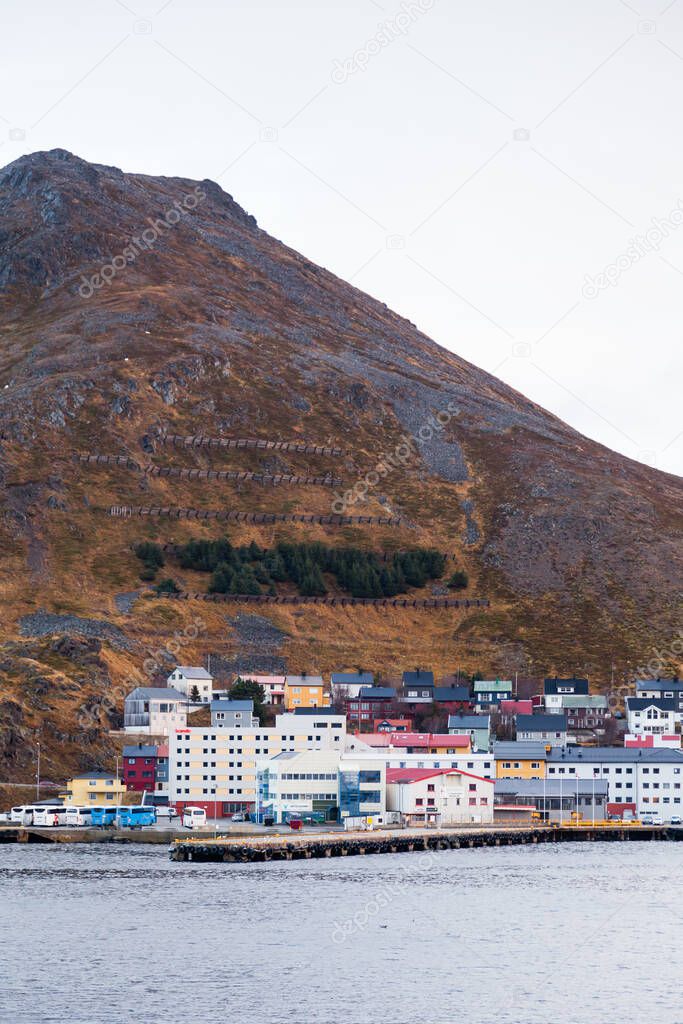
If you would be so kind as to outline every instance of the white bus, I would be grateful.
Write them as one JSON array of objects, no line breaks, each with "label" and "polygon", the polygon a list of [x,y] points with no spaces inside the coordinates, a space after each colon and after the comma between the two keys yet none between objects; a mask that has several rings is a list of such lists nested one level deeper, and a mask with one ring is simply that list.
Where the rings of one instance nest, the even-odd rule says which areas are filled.
[{"label": "white bus", "polygon": [[183,811],[182,824],[184,828],[194,829],[202,827],[206,825],[206,811],[200,807],[186,806]]},{"label": "white bus", "polygon": [[33,823],[34,806],[30,805],[19,805],[11,808],[9,820],[11,824],[29,825]]},{"label": "white bus", "polygon": [[67,826],[75,826],[82,827],[91,825],[92,815],[92,807],[86,807],[68,806],[66,809],[65,822]]},{"label": "white bus", "polygon": [[66,816],[67,808],[59,805],[49,805],[47,806],[35,807],[33,811],[33,825],[41,827],[63,827],[66,823]]}]

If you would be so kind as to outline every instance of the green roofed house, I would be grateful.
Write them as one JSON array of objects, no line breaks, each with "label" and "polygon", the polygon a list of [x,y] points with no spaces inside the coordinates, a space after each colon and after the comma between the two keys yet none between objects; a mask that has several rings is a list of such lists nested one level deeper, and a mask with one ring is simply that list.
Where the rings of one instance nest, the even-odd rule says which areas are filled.
[{"label": "green roofed house", "polygon": [[477,712],[491,708],[495,709],[503,700],[510,700],[513,696],[513,685],[512,681],[506,680],[480,680],[473,683],[473,698]]}]

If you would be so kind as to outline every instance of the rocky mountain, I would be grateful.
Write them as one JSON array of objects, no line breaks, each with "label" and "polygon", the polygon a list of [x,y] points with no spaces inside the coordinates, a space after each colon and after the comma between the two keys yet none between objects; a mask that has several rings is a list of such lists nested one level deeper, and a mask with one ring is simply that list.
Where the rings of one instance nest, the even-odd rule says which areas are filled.
[{"label": "rocky mountain", "polygon": [[[187,662],[211,650],[216,665],[316,670],[361,665],[390,676],[407,665],[498,674],[588,673],[603,687],[660,658],[661,670],[675,671],[682,590],[683,481],[619,456],[583,436],[500,381],[441,347],[391,310],[275,240],[216,183],[128,174],[57,150],[22,157],[0,172],[0,634],[0,757],[13,777],[25,775],[38,728],[54,773],[107,759],[103,727],[116,723],[117,699],[131,680],[157,678],[176,656]],[[264,606],[255,613],[241,605],[159,600],[148,593],[132,548],[140,540],[177,544],[193,537],[214,538],[227,533],[235,543],[311,539],[383,552],[429,544],[452,556],[448,564],[468,572],[468,596],[489,598],[490,609],[439,610]],[[110,505],[163,506],[248,512],[366,515],[400,518],[400,525],[265,524],[109,517]],[[338,447],[341,457],[274,449],[205,450],[160,444],[163,434],[265,439]],[[134,465],[250,472],[256,480],[191,479],[139,472]],[[165,570],[184,590],[206,590],[201,574],[180,569],[170,556]],[[338,484],[267,484],[262,475],[333,476]],[[83,464],[73,454],[118,456],[125,465]],[[72,740],[82,726],[89,730],[85,754]],[[105,702],[102,722],[83,712]],[[446,592],[438,581],[417,596]]]}]

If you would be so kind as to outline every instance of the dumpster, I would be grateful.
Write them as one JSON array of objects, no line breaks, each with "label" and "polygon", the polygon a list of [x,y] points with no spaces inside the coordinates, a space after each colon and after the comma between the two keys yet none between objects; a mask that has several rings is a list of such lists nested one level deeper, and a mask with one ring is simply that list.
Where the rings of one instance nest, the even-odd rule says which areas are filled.
[{"label": "dumpster", "polygon": [[299,819],[291,819],[289,822],[290,829],[295,830],[301,830],[303,822]]}]

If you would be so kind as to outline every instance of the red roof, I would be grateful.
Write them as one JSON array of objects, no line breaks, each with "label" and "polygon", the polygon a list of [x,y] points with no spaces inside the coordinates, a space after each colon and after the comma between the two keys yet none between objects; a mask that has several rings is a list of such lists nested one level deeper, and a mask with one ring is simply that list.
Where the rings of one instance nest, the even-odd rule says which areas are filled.
[{"label": "red roof", "polygon": [[480,781],[489,782],[493,785],[495,780],[482,777],[469,772],[453,768],[434,769],[420,768],[386,768],[386,783],[415,783],[433,777],[443,775],[460,775],[476,779]]},{"label": "red roof", "polygon": [[470,737],[447,734],[414,733],[402,732],[385,733],[364,734],[360,737],[371,746],[386,746],[405,747],[409,746],[426,748],[433,747],[470,749]]},{"label": "red roof", "polygon": [[515,714],[533,714],[533,703],[531,699],[527,700],[502,700],[500,703],[500,710],[502,714],[512,715]]}]

